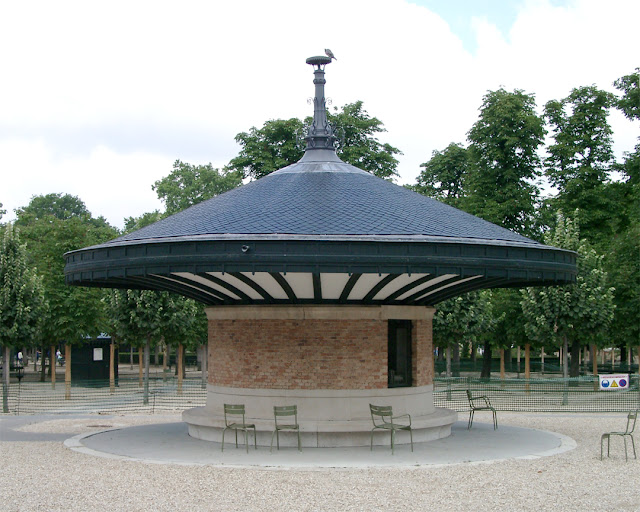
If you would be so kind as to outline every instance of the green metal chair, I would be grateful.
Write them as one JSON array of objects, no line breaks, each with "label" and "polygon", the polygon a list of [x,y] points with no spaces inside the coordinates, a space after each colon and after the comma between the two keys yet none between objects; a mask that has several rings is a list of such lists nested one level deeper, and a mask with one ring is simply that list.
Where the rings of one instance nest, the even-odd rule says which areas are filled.
[{"label": "green metal chair", "polygon": [[468,430],[472,426],[474,414],[477,411],[491,411],[493,416],[493,422],[494,430],[498,429],[497,414],[495,408],[491,404],[487,396],[481,396],[473,397],[471,392],[472,391],[468,390],[466,391],[469,403],[470,411],[468,425]]},{"label": "green metal chair", "polygon": [[[411,416],[408,414],[393,416],[392,407],[390,406],[378,406],[370,404],[370,409],[373,425],[374,425],[371,431],[371,450],[373,450],[373,435],[375,430],[380,429],[390,431],[391,437],[391,444],[392,454],[394,453],[395,441],[395,434],[397,430],[408,431],[410,435],[411,445],[411,450],[413,453],[413,444],[411,422]],[[405,423],[407,422],[399,423],[394,422],[399,419],[408,419],[408,424]]]},{"label": "green metal chair", "polygon": [[[254,434],[254,445],[257,450],[256,429],[255,424],[249,424],[245,422],[245,405],[240,405],[224,404],[224,409],[225,427],[222,434],[222,445],[221,450],[224,451],[224,442],[225,432],[228,430],[235,430],[235,435],[236,449],[238,446],[238,431],[244,432],[245,446],[248,454],[248,431],[252,429]],[[241,416],[241,421],[236,420],[234,417]]]},{"label": "green metal chair", "polygon": [[[275,429],[272,434],[270,451],[271,450],[272,452],[274,436],[276,437],[277,443],[277,448],[279,451],[279,431],[296,431],[297,435],[298,450],[301,451],[301,446],[300,429],[297,418],[297,405],[292,405],[290,406],[274,406]],[[278,418],[287,418],[288,422],[286,423],[279,423]],[[289,421],[293,415],[293,424]]]},{"label": "green metal chair", "polygon": [[627,442],[627,436],[631,439],[634,456],[637,460],[634,438],[633,436],[638,416],[638,409],[634,412],[630,412],[627,416],[627,421],[626,430],[623,432],[612,432],[604,433],[601,437],[601,461],[603,458],[603,444],[605,437],[607,440],[607,455],[609,458],[611,436],[619,436],[623,437],[625,450],[625,460],[628,461]]}]

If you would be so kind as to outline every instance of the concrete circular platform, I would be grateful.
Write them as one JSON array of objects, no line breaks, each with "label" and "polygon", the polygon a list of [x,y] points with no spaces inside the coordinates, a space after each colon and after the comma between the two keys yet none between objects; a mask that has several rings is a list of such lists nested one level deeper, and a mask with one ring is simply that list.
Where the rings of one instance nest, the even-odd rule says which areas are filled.
[{"label": "concrete circular platform", "polygon": [[222,453],[220,443],[196,439],[189,436],[187,424],[180,422],[135,426],[79,435],[66,440],[65,446],[78,452],[96,456],[151,463],[186,465],[205,465],[235,467],[313,469],[332,468],[418,467],[470,463],[489,463],[509,459],[531,459],[554,455],[576,448],[575,440],[557,433],[511,426],[501,426],[495,432],[490,424],[475,422],[471,430],[467,430],[465,422],[459,421],[453,425],[451,437],[420,443],[414,443],[414,451],[407,445],[397,445],[393,456],[388,446],[374,446],[373,452],[367,447],[331,448],[305,448],[301,453],[294,448],[286,448],[270,452],[269,448],[259,446],[257,450],[251,444],[247,455],[244,445],[236,446],[232,434]]}]

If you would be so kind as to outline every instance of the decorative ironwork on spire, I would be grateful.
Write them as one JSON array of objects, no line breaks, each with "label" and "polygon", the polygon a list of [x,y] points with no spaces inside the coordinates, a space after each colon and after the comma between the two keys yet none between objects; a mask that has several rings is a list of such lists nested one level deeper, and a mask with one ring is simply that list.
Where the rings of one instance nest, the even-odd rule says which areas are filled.
[{"label": "decorative ironwork on spire", "polygon": [[331,63],[332,59],[327,56],[316,56],[306,59],[306,63],[314,66],[314,82],[315,86],[314,109],[314,117],[313,122],[305,139],[307,143],[306,150],[319,149],[325,149],[335,150],[334,142],[338,139],[334,134],[333,130],[327,119],[324,86],[326,82],[324,75],[324,69],[327,64]]}]

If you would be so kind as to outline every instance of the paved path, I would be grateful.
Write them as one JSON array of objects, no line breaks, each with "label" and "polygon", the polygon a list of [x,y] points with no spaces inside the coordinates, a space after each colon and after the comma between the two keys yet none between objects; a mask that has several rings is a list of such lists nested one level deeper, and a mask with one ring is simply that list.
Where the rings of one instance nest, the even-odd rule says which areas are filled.
[{"label": "paved path", "polygon": [[413,453],[408,445],[397,445],[394,456],[388,447],[377,446],[371,451],[369,447],[347,448],[305,448],[300,452],[293,448],[270,451],[268,447],[250,448],[248,455],[243,445],[236,448],[231,435],[231,442],[225,443],[225,452],[221,451],[220,444],[189,437],[185,423],[167,423],[135,426],[75,436],[64,442],[67,447],[77,451],[96,456],[168,464],[279,468],[308,468],[414,467],[468,463],[485,463],[499,460],[537,458],[556,454],[575,448],[576,444],[571,438],[556,433],[519,427],[501,426],[495,432],[490,424],[475,422],[471,430],[466,430],[466,422],[459,421],[452,427],[452,435],[447,438],[424,443],[415,443]]}]

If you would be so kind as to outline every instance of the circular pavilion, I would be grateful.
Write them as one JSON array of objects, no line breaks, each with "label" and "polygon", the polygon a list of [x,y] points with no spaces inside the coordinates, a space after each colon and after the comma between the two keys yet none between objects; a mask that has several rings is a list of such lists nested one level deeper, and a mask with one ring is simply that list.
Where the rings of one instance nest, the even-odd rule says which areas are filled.
[{"label": "circular pavilion", "polygon": [[393,406],[394,414],[411,413],[415,442],[447,436],[458,415],[454,411],[433,407],[432,319],[436,303],[467,292],[484,288],[559,285],[576,281],[576,253],[544,245],[372,175],[340,160],[334,149],[335,136],[327,120],[324,94],[326,57],[310,57],[306,62],[314,67],[314,120],[306,138],[307,148],[301,161],[113,241],[66,254],[65,278],[70,285],[164,290],[178,293],[206,304],[209,325],[207,406],[187,410],[182,414],[192,436],[218,442],[224,426],[223,403],[245,404],[248,421],[257,425],[258,443],[268,445],[273,428],[273,405],[297,405],[304,446],[352,446],[368,444],[371,427],[369,404]]}]

